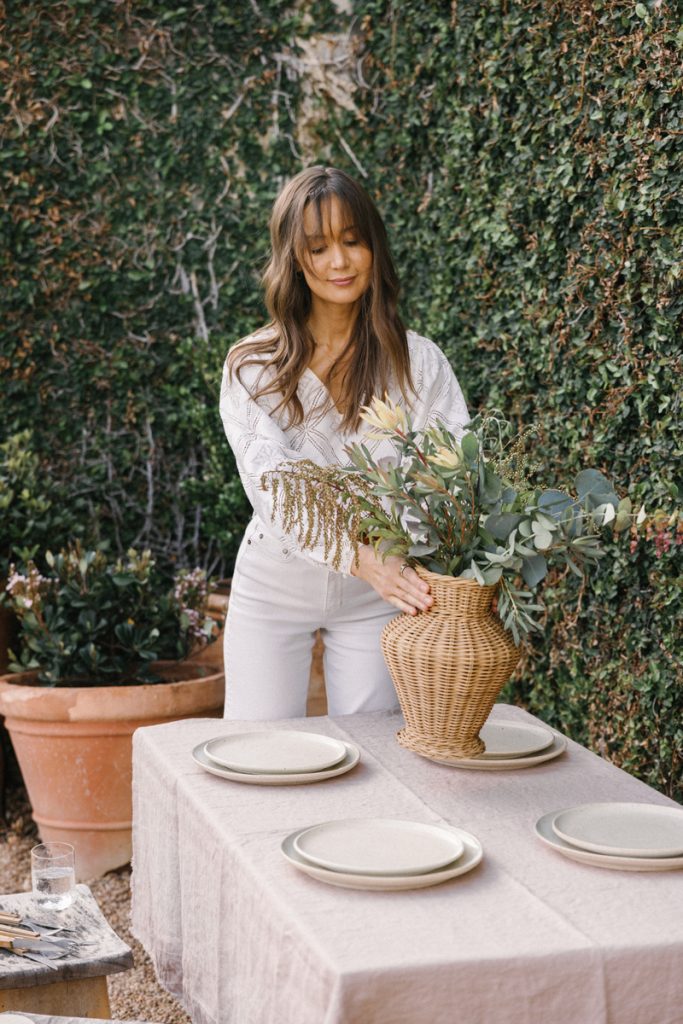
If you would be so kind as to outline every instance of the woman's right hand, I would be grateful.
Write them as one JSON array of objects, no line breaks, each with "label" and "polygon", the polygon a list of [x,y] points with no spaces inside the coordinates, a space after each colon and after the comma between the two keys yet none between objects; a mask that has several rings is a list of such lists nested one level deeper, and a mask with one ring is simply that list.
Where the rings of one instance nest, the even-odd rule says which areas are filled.
[{"label": "woman's right hand", "polygon": [[369,583],[384,600],[394,605],[402,612],[413,615],[421,611],[426,611],[431,607],[433,600],[429,592],[429,585],[421,579],[413,569],[409,566],[400,571],[406,564],[404,560],[397,556],[389,556],[384,560],[376,554],[372,545],[360,545],[357,565],[352,566],[351,573]]}]

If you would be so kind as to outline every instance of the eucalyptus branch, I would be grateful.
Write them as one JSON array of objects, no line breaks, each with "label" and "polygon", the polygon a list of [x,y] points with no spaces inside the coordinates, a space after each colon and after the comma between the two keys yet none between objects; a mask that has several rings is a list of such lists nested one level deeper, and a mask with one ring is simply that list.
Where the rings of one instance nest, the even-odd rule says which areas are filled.
[{"label": "eucalyptus branch", "polygon": [[338,570],[350,545],[356,557],[362,533],[382,553],[402,554],[434,572],[461,577],[499,588],[498,615],[517,643],[542,627],[539,619],[544,607],[534,601],[534,593],[545,578],[552,563],[564,565],[582,579],[604,554],[599,530],[611,523],[616,534],[645,521],[644,509],[634,517],[629,499],[619,499],[608,480],[598,470],[584,469],[574,478],[575,495],[553,488],[530,488],[525,475],[527,464],[524,443],[532,431],[529,427],[508,442],[509,425],[499,415],[477,417],[458,438],[442,424],[414,432],[404,408],[388,399],[374,401],[361,416],[373,429],[373,435],[393,444],[394,453],[377,460],[363,443],[347,446],[351,466],[319,466],[308,460],[288,463],[279,471],[263,474],[262,487],[272,493],[272,521],[279,516],[284,532],[295,532],[303,549],[322,544],[325,558]]}]

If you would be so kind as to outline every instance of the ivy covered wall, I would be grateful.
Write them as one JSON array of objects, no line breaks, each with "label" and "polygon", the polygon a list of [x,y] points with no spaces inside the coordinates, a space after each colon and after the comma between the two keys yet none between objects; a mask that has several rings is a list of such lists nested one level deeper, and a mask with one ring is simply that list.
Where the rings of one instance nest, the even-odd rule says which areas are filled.
[{"label": "ivy covered wall", "polygon": [[[167,561],[228,573],[247,510],[217,416],[215,395],[226,347],[264,318],[258,287],[269,207],[283,179],[312,162],[336,163],[363,180],[385,216],[404,286],[404,319],[448,352],[473,410],[496,405],[520,423],[539,426],[534,458],[560,482],[584,464],[597,465],[649,507],[671,510],[681,453],[681,135],[681,32],[673,3],[621,0],[461,3],[370,0],[284,4],[274,0],[174,3],[27,2],[7,4],[0,131],[2,306],[0,321],[1,437],[29,427],[47,474],[64,483],[92,535],[151,547]],[[551,580],[547,629],[507,694],[662,789],[680,794],[682,675],[678,642],[681,542],[664,524],[656,537],[615,541],[583,594],[572,579]]]}]

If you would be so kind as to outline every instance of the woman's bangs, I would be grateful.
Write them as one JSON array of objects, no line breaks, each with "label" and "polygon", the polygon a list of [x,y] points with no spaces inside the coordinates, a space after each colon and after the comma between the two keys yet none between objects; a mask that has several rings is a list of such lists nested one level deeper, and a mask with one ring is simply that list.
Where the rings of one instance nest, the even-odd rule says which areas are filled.
[{"label": "woman's bangs", "polygon": [[[368,213],[362,200],[353,190],[342,188],[336,188],[328,186],[315,191],[307,199],[304,205],[304,210],[313,209],[315,216],[315,232],[322,235],[329,231],[330,222],[329,211],[331,199],[336,198],[341,204],[344,227],[352,227],[362,242],[372,252],[374,247],[371,235]],[[303,217],[299,217],[297,225],[297,236],[295,241],[298,260],[307,253],[309,244],[303,226]]]}]

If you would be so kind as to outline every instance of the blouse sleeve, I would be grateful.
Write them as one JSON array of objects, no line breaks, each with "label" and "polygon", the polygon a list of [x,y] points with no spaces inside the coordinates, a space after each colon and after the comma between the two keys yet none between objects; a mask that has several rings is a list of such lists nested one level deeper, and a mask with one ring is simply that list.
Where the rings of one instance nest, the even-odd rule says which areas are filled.
[{"label": "blouse sleeve", "polygon": [[411,361],[413,380],[418,398],[414,407],[413,418],[413,428],[421,430],[441,423],[459,438],[464,434],[464,428],[470,419],[463,393],[449,361],[443,352],[432,342],[427,339],[414,336],[414,342]]},{"label": "blouse sleeve", "polygon": [[[229,376],[226,362],[223,373],[220,400],[220,412],[225,432],[234,454],[242,484],[255,513],[265,526],[285,536],[280,509],[276,507],[274,516],[272,492],[261,490],[261,479],[264,472],[281,470],[286,462],[303,460],[303,456],[288,445],[287,438],[268,409],[252,398],[245,381],[258,375],[258,368],[246,367],[239,378],[236,372]],[[314,563],[333,569],[333,551],[325,557],[323,541],[311,548],[300,548],[295,535],[286,534],[288,541],[296,545],[301,556]],[[350,543],[345,543],[338,571],[349,576],[354,557]]]}]

